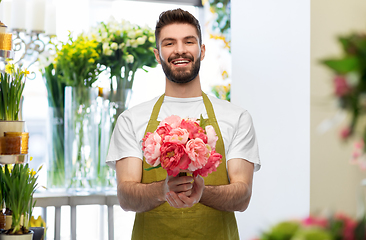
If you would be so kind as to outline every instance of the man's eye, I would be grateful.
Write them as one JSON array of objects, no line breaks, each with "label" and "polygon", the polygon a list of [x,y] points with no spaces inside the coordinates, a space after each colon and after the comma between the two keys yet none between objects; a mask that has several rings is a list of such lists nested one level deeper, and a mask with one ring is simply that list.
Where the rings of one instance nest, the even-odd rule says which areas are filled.
[{"label": "man's eye", "polygon": [[172,45],[172,43],[167,43],[164,45],[168,46]]}]

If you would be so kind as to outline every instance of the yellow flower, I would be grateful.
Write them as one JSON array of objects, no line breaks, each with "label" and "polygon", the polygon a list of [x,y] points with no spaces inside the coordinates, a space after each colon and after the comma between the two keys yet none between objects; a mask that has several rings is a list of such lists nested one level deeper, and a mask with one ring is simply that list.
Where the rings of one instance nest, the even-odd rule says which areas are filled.
[{"label": "yellow flower", "polygon": [[32,177],[33,176],[36,174],[36,170],[35,172],[33,168],[30,170],[29,168],[29,173]]},{"label": "yellow flower", "polygon": [[31,73],[26,69],[22,70],[21,73],[25,75],[25,77]]},{"label": "yellow flower", "polygon": [[7,64],[5,67],[5,72],[8,74],[12,74],[14,70],[14,64]]},{"label": "yellow flower", "polygon": [[226,70],[225,69],[222,73],[222,78],[224,79],[228,78],[228,74]]},{"label": "yellow flower", "polygon": [[91,58],[87,61],[90,63],[94,63],[96,61],[92,58]]}]

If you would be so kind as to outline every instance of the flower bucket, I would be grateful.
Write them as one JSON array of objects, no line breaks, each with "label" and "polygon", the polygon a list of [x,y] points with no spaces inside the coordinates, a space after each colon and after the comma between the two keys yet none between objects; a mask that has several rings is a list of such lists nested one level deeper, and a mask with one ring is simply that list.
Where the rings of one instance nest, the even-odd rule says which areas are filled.
[{"label": "flower bucket", "polygon": [[72,191],[91,191],[94,187],[96,176],[96,165],[98,154],[98,130],[97,103],[98,90],[96,88],[78,87],[68,87],[65,88],[65,165],[66,173],[65,173],[67,188]]},{"label": "flower bucket", "polygon": [[44,227],[30,227],[30,230],[34,232],[33,235],[33,240],[44,240]]},{"label": "flower bucket", "polygon": [[20,235],[9,235],[4,233],[0,234],[0,240],[32,240],[33,238],[33,231],[30,230],[29,233]]},{"label": "flower bucket", "polygon": [[64,191],[66,187],[65,180],[65,156],[64,158],[65,150],[65,143],[64,139],[65,135],[64,116],[64,108],[59,108],[49,107],[48,131],[48,163],[47,167],[48,169],[47,182],[47,186],[48,190],[53,191]]},{"label": "flower bucket", "polygon": [[121,89],[112,95],[112,101],[106,100],[99,101],[98,108],[100,113],[101,119],[99,125],[99,137],[98,142],[99,150],[97,170],[97,186],[105,190],[112,189],[116,189],[116,180],[115,171],[108,166],[105,162],[107,155],[111,136],[118,117],[122,112],[128,108],[128,104],[132,93],[132,89]]}]

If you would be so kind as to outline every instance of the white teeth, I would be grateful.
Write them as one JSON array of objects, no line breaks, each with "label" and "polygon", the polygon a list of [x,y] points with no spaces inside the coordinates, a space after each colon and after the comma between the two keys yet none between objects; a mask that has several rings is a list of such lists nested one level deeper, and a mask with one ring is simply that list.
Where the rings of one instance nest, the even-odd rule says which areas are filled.
[{"label": "white teeth", "polygon": [[189,61],[185,60],[178,60],[180,61],[175,61],[174,64],[180,64],[185,63],[189,63]]}]

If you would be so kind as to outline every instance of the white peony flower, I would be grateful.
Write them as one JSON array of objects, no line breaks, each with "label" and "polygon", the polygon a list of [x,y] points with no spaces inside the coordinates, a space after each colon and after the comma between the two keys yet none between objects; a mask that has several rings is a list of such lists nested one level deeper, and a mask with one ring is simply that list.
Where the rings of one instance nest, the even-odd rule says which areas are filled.
[{"label": "white peony flower", "polygon": [[127,39],[126,42],[126,47],[130,47],[131,45],[131,40]]},{"label": "white peony flower", "polygon": [[145,36],[144,36],[137,38],[137,40],[136,41],[138,45],[143,45],[145,42],[147,37]]},{"label": "white peony flower", "polygon": [[113,50],[117,50],[118,48],[118,44],[116,42],[112,42],[110,46],[111,49]]},{"label": "white peony flower", "polygon": [[136,36],[136,35],[135,31],[129,31],[127,34],[128,38],[134,39]]},{"label": "white peony flower", "polygon": [[134,56],[130,54],[126,57],[126,62],[129,63],[133,63],[134,61]]},{"label": "white peony flower", "polygon": [[143,35],[143,31],[141,29],[137,29],[135,32],[135,36],[138,37],[142,36]]},{"label": "white peony flower", "polygon": [[130,43],[131,43],[131,47],[136,48],[137,48],[139,44],[138,44],[137,40],[131,40]]},{"label": "white peony flower", "polygon": [[108,33],[106,32],[102,32],[101,36],[103,40],[104,39],[107,39],[108,37]]},{"label": "white peony flower", "polygon": [[113,50],[109,49],[105,49],[104,51],[103,49],[103,54],[105,54],[107,56],[111,56],[113,54]]}]

